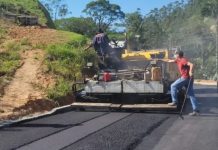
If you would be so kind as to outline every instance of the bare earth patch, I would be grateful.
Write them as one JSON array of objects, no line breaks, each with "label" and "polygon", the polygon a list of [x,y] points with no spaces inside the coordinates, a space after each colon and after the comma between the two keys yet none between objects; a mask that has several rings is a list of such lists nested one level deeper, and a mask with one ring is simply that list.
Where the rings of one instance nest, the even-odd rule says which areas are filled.
[{"label": "bare earth patch", "polygon": [[18,41],[25,38],[29,40],[30,41],[32,45],[41,45],[46,44],[44,45],[64,42],[67,40],[63,38],[59,38],[57,30],[45,28],[41,28],[40,26],[31,26],[21,27],[15,26],[11,28],[10,28],[9,32],[9,36],[13,39]]},{"label": "bare earth patch", "polygon": [[44,86],[48,86],[51,81],[52,83],[52,79],[48,77],[44,77],[40,73],[40,69],[42,62],[44,58],[44,54],[43,50],[38,49],[36,50],[31,50],[23,52],[22,56],[23,62],[23,66],[18,69],[15,74],[13,79],[9,85],[5,88],[3,97],[1,98],[0,105],[1,112],[0,113],[0,120],[6,119],[17,118],[21,116],[27,115],[27,114],[40,111],[50,110],[55,107],[55,102],[51,101],[45,99],[45,94],[41,88],[36,85],[40,84]]},{"label": "bare earth patch", "polygon": [[195,83],[194,81],[195,84],[206,85],[217,85],[217,81],[211,80],[207,80],[195,79]]}]

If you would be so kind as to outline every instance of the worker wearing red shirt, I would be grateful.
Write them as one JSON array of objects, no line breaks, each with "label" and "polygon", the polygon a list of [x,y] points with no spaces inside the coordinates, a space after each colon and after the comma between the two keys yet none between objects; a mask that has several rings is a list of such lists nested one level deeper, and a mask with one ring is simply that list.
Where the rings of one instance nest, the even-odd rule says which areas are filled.
[{"label": "worker wearing red shirt", "polygon": [[[193,110],[193,112],[188,115],[195,116],[199,114],[198,103],[194,93],[193,84],[193,65],[192,63],[188,61],[189,60],[182,55],[184,55],[183,51],[179,50],[180,51],[176,51],[175,55],[176,59],[175,60],[171,60],[168,62],[174,62],[177,64],[179,71],[181,75],[181,77],[175,81],[175,82],[171,84],[171,91],[172,103],[169,103],[170,106],[176,106],[178,102],[177,93],[177,91],[181,89],[181,88],[185,86],[188,87],[188,91],[187,93],[190,98]],[[189,83],[189,87],[188,85]]]}]

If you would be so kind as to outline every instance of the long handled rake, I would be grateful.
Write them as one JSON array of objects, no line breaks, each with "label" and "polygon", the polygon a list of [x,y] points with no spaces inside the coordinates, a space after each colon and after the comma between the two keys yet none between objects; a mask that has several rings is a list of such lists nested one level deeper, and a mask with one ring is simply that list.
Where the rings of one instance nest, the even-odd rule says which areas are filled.
[{"label": "long handled rake", "polygon": [[179,113],[180,118],[183,120],[184,119],[183,114],[184,106],[186,102],[187,97],[189,88],[192,80],[191,76],[189,80],[189,81],[186,92],[185,94],[183,103],[181,109]]}]

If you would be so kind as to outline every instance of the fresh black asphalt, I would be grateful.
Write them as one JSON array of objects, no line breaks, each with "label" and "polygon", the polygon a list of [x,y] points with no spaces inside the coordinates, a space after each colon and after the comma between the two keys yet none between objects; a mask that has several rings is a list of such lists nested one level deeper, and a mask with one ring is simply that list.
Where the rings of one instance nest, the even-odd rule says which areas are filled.
[{"label": "fresh black asphalt", "polygon": [[1,129],[0,130],[0,150],[7,150],[11,149],[16,148],[34,141],[50,135],[72,127],[75,126],[79,125],[85,121],[87,121],[96,117],[98,117],[106,113],[104,112],[65,112],[67,113],[60,114],[53,116],[48,117],[37,120],[32,121],[20,124],[14,126]]},{"label": "fresh black asphalt", "polygon": [[[42,142],[59,135],[63,137],[53,142],[61,143],[62,150],[144,150],[178,150],[182,149],[189,150],[215,150],[218,146],[218,94],[215,86],[196,86],[195,88],[196,96],[199,100],[201,108],[201,115],[196,117],[191,117],[187,115],[191,110],[189,101],[184,113],[184,120],[180,119],[177,114],[142,113],[137,113],[123,112],[119,113],[113,112],[83,112],[71,111],[31,121],[24,123],[18,124],[0,129],[0,150],[7,150],[11,149],[24,148],[29,145],[34,144],[39,141]],[[81,137],[76,140],[72,139],[78,136],[66,131],[72,131],[76,129],[78,133],[84,133]],[[51,146],[49,142],[46,149],[55,149],[55,145]],[[66,142],[61,142],[60,139],[64,141],[72,141],[72,143]],[[105,120],[104,120],[106,116],[112,116]],[[93,122],[96,123],[96,129],[93,125]],[[87,124],[87,129],[81,128],[84,126],[85,128]],[[116,118],[119,114],[121,117]],[[88,124],[92,121],[92,125]],[[83,131],[85,130],[90,132]]]}]

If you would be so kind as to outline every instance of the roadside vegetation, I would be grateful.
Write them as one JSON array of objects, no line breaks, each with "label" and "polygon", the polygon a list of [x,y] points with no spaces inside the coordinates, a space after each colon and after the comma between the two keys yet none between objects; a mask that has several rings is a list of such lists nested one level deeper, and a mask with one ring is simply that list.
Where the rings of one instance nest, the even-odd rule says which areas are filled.
[{"label": "roadside vegetation", "polygon": [[3,38],[4,40],[5,33],[6,35],[6,30],[2,27],[0,25],[0,44]]},{"label": "roadside vegetation", "polygon": [[20,63],[20,58],[19,51],[21,48],[19,44],[13,41],[6,43],[6,47],[5,45],[6,50],[0,53],[0,65],[1,63],[0,70],[0,75],[7,75],[13,73],[19,65]]},{"label": "roadside vegetation", "polygon": [[11,79],[11,78],[14,74],[17,68],[20,67],[21,63],[21,60],[19,52],[20,52],[21,46],[20,44],[14,41],[10,41],[10,42],[5,43],[3,47],[1,48],[4,48],[4,51],[0,52],[0,86],[0,97],[2,93],[3,95],[3,89]]},{"label": "roadside vegetation", "polygon": [[[45,53],[42,69],[43,74],[53,76],[55,80],[54,85],[43,89],[40,85],[34,85],[40,88],[46,92],[47,98],[54,100],[59,100],[70,94],[72,85],[75,78],[80,79],[81,77],[81,70],[84,66],[88,60],[94,60],[96,56],[95,52],[92,50],[84,51],[84,47],[86,46],[89,41],[89,39],[79,34],[71,32],[58,30],[52,30],[48,29],[47,31],[38,28],[19,27],[9,32],[14,32],[19,35],[16,40],[5,39],[7,35],[6,29],[1,28],[2,41],[1,47],[0,58],[0,90],[3,95],[3,88],[9,83],[13,76],[15,72],[22,64],[22,59],[21,55],[27,51],[33,49],[44,49]],[[48,41],[47,37],[43,37],[44,31],[48,33],[50,38]],[[24,30],[29,30],[30,34],[29,34]],[[40,38],[38,42],[36,38]],[[23,34],[26,36],[19,36]]]},{"label": "roadside vegetation", "polygon": [[81,70],[86,64],[87,60],[94,60],[96,56],[96,54],[92,51],[84,51],[84,45],[83,41],[78,42],[74,41],[71,42],[71,43],[59,45],[51,45],[46,48],[47,56],[45,62],[47,66],[46,68],[46,72],[51,73],[56,77],[57,81],[54,87],[48,89],[48,98],[53,99],[57,99],[61,97],[63,97],[71,93],[71,87],[75,79],[75,78],[80,79],[81,79],[82,75],[81,74]]},{"label": "roadside vegetation", "polygon": [[2,13],[7,12],[15,14],[24,15],[28,15],[37,16],[39,19],[39,23],[43,25],[47,25],[50,27],[54,28],[54,24],[48,12],[44,6],[37,0],[0,0],[0,16],[1,14]]}]

